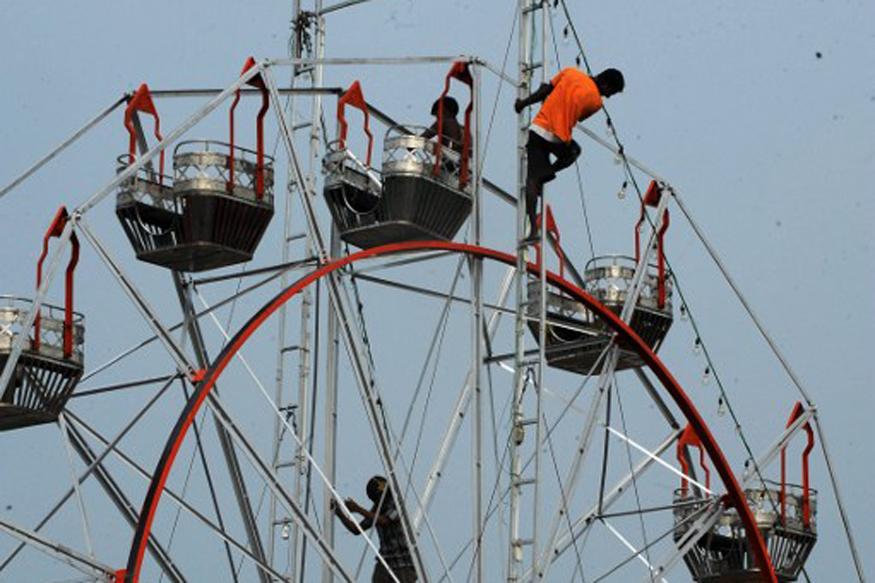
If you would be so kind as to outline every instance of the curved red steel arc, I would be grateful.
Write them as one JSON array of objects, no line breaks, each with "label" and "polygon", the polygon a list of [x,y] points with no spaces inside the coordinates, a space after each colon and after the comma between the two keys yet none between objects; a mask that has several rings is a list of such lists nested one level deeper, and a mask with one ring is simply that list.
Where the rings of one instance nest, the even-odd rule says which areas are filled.
[{"label": "curved red steel arc", "polygon": [[[138,583],[148,538],[158,505],[171,469],[186,434],[207,396],[231,360],[257,329],[280,307],[315,281],[350,264],[369,258],[413,251],[444,250],[493,260],[513,266],[517,263],[514,255],[482,247],[460,243],[437,241],[418,241],[384,245],[361,251],[333,261],[308,274],[278,294],[249,319],[212,363],[187,403],[167,442],[157,466],[145,498],[129,556],[126,570],[119,572],[118,582]],[[702,417],[673,375],[643,340],[613,312],[583,290],[552,272],[546,272],[547,281],[584,304],[599,316],[616,332],[618,339],[634,349],[663,385],[699,437],[727,491],[726,498],[739,514],[764,581],[771,583],[778,583],[763,537],[757,526],[743,491],[723,453]],[[537,264],[529,262],[526,269],[533,274],[538,274]]]}]

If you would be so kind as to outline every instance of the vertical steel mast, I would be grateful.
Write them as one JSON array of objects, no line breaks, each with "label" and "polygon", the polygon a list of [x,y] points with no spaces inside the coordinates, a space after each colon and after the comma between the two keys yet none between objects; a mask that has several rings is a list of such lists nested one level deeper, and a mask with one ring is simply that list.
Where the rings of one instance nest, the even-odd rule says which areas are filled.
[{"label": "vertical steel mast", "polygon": [[[472,381],[475,405],[473,451],[474,494],[473,498],[474,526],[475,582],[480,583],[484,582],[484,546],[483,477],[483,427],[482,374],[484,346],[483,293],[483,259],[472,259],[470,264],[472,288],[471,314],[472,318]],[[479,65],[473,65],[472,69],[473,75],[473,99],[475,106],[475,115],[473,169],[473,211],[471,221],[472,244],[480,246],[482,242],[483,212],[481,194],[483,145],[481,141],[481,80],[482,72]]]},{"label": "vertical steel mast", "polygon": [[[526,236],[526,182],[527,170],[526,147],[529,123],[529,114],[524,110],[518,116],[517,244],[515,338],[514,369],[510,443],[511,453],[510,482],[510,534],[507,573],[507,581],[513,582],[519,581],[525,559],[525,547],[531,547],[530,551],[532,566],[537,561],[540,460],[542,442],[541,389],[545,355],[543,349],[545,286],[543,269],[541,275],[541,292],[539,304],[541,347],[537,352],[537,358],[528,358],[525,344],[527,315],[529,311],[528,282],[525,268],[527,259],[526,245],[521,243]],[[545,79],[546,64],[544,35],[546,31],[547,6],[543,0],[519,0],[518,97],[527,97],[532,91],[532,82],[536,71],[540,69],[541,81]],[[533,468],[525,476],[522,461],[527,428],[534,428],[534,438],[531,450]],[[521,527],[521,511],[524,493],[530,491],[531,517],[530,527],[525,533]],[[525,394],[530,379],[532,386],[532,414],[526,416]],[[536,34],[537,15],[541,14],[541,35]],[[545,223],[541,230],[542,250],[546,231]],[[536,52],[535,48],[539,41],[542,49]],[[535,61],[535,56],[540,51],[540,62]]]},{"label": "vertical steel mast", "polygon": [[[282,447],[284,427],[279,420],[275,420],[273,451],[274,472],[278,475],[284,467],[293,471],[293,498],[301,505],[307,486],[306,476],[308,471],[304,449],[313,445],[308,441],[310,418],[309,395],[312,351],[311,347],[312,297],[308,289],[301,297],[299,321],[299,340],[296,345],[288,346],[287,331],[287,306],[283,307],[278,315],[277,358],[275,385],[275,402],[287,416],[293,416],[295,428],[303,445],[297,445],[292,459],[282,459]],[[292,209],[295,191],[299,189],[305,193],[315,188],[321,133],[321,96],[314,93],[311,103],[311,121],[304,124],[295,124],[296,101],[294,96],[290,96],[287,106],[293,130],[308,130],[308,162],[306,168],[305,184],[298,184],[292,173],[287,183],[282,246],[282,263],[290,262],[293,244],[304,238],[304,257],[312,256],[313,246],[309,234],[295,235]],[[314,11],[305,10],[300,0],[294,0],[290,57],[294,59],[305,57],[320,59],[324,45],[324,22],[320,14],[321,0],[315,0]],[[270,562],[274,564],[277,528],[281,530],[281,539],[289,539],[289,562],[293,571],[303,571],[305,541],[297,525],[288,518],[277,515],[277,497],[272,496],[270,502]],[[300,75],[311,88],[321,86],[322,64],[306,65],[293,65],[290,81],[293,88]],[[286,376],[287,356],[292,353],[297,354],[297,397],[294,401],[286,393]],[[289,284],[287,274],[283,273],[280,283],[282,289]]]}]

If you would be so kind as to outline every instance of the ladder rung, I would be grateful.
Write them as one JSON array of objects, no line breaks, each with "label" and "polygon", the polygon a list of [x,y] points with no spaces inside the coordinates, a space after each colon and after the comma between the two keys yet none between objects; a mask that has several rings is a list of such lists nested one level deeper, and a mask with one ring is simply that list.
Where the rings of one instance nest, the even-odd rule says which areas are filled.
[{"label": "ladder rung", "polygon": [[537,418],[525,418],[518,421],[518,425],[522,426],[526,426],[533,425],[537,424]]},{"label": "ladder rung", "polygon": [[281,469],[286,468],[293,467],[296,465],[294,461],[287,461],[285,462],[281,462],[275,465],[275,469]]},{"label": "ladder rung", "polygon": [[530,485],[532,485],[537,481],[533,478],[523,478],[525,479],[520,479],[513,482],[514,487],[518,487]]},{"label": "ladder rung", "polygon": [[533,539],[524,539],[520,538],[515,540],[514,543],[517,546],[529,546],[533,544]]}]

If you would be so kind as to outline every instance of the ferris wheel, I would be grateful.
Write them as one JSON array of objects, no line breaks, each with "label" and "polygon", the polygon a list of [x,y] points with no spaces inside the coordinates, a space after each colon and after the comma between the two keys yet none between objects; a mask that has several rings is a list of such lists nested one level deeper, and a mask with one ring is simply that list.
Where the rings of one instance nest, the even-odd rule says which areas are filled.
[{"label": "ferris wheel", "polygon": [[[533,30],[548,28],[547,3],[520,2],[520,77],[476,57],[325,59],[323,12],[299,12],[291,58],[248,61],[224,90],[152,90],[145,83],[88,124],[77,137],[116,111],[119,140],[129,146],[116,160],[116,175],[75,207],[57,209],[42,242],[33,298],[5,297],[0,308],[0,432],[16,468],[7,484],[29,502],[19,518],[0,520],[8,544],[0,561],[0,580],[155,581],[361,581],[380,571],[387,581],[805,581],[806,564],[817,556],[818,521],[826,516],[845,531],[855,573],[864,580],[834,474],[810,476],[810,458],[819,450],[830,464],[813,402],[747,304],[673,185],[627,154],[621,144],[581,130],[616,158],[639,197],[625,246],[578,258],[568,252],[564,218],[546,203],[539,216],[541,241],[523,244],[525,155],[514,188],[503,189],[485,175],[487,82],[525,95],[547,60],[534,53]],[[700,332],[671,257],[670,215],[685,218],[803,396],[787,400],[785,417],[756,441],[747,432],[761,421],[738,414]],[[324,69],[330,67],[439,67],[436,129],[396,120],[367,99],[367,77],[341,88],[323,85]],[[130,346],[113,346],[113,357],[94,364],[86,357],[92,342],[76,304],[87,296],[124,298],[147,334]],[[387,552],[386,540],[352,515],[371,475],[385,484],[372,512],[391,507],[403,557]],[[717,385],[718,411],[705,411],[690,390],[683,357],[670,344],[693,344],[707,381]],[[467,96],[460,144],[443,136],[444,99],[452,89]],[[178,98],[207,98],[172,130],[162,129],[161,105]],[[112,286],[105,289],[76,267],[86,252],[101,263]],[[206,119],[225,127],[211,140],[189,137]],[[839,510],[820,510],[815,485],[828,485]],[[90,219],[114,197],[116,226]],[[511,249],[490,244],[494,231],[517,231]],[[56,155],[54,151],[2,192],[8,192]],[[49,304],[60,288],[63,268],[64,306]],[[518,118],[520,153],[529,120]]]}]

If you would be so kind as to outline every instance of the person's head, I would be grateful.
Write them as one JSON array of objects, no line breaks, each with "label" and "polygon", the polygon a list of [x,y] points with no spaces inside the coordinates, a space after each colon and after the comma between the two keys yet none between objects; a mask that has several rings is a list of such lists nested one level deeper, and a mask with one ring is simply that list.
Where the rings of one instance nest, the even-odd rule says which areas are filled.
[{"label": "person's head", "polygon": [[431,109],[431,115],[437,117],[439,112],[439,108],[442,101],[443,101],[443,115],[448,118],[455,118],[459,111],[459,107],[458,103],[453,97],[445,96],[435,101]]},{"label": "person's head", "polygon": [[619,70],[612,68],[608,68],[603,71],[594,77],[595,82],[601,95],[605,97],[609,97],[624,90],[625,83],[623,75]]},{"label": "person's head", "polygon": [[385,477],[381,476],[373,476],[368,482],[366,486],[366,492],[369,499],[375,504],[379,503],[387,488],[387,481]]}]

